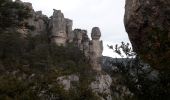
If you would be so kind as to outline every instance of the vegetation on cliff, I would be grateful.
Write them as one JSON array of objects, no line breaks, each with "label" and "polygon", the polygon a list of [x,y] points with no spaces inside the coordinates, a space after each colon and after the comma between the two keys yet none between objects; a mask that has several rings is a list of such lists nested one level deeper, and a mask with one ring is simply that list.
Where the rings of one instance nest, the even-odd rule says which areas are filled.
[{"label": "vegetation on cliff", "polygon": [[7,28],[16,27],[22,26],[24,24],[23,21],[25,19],[30,17],[31,16],[29,12],[30,11],[29,7],[25,6],[22,4],[17,3],[12,1],[13,0],[1,0],[0,3],[0,31],[1,31]]},{"label": "vegetation on cliff", "polygon": [[[23,19],[28,18],[31,11],[23,5],[13,2],[10,0],[1,0],[0,3],[0,45],[0,99],[3,100],[46,100],[50,99],[61,100],[95,100],[96,97],[88,86],[93,79],[92,75],[96,74],[91,70],[91,67],[88,61],[81,51],[77,48],[72,45],[74,44],[69,44],[65,47],[59,46],[53,44],[49,44],[48,36],[45,34],[41,34],[33,37],[29,34],[24,35],[16,31],[15,28],[19,27],[24,24],[22,23]],[[76,74],[79,78],[79,83],[75,84],[75,88],[71,89],[68,91],[64,90],[63,86],[57,82],[57,78],[61,76],[69,75]]]},{"label": "vegetation on cliff", "polygon": [[[90,64],[86,58],[79,49],[70,44],[66,47],[58,46],[52,44],[48,44],[47,39],[40,35],[35,37],[28,36],[26,37],[22,37],[22,34],[13,32],[15,33],[0,33],[0,69],[1,73],[0,78],[0,99],[13,99],[20,100],[24,99],[33,100],[37,100],[37,99],[53,97],[65,100],[70,100],[73,98],[93,98],[94,96],[92,92],[88,87],[88,85],[93,79],[92,75],[95,74],[91,70]],[[76,85],[77,89],[71,89],[72,92],[65,91],[62,87],[62,85],[58,85],[57,78],[60,76],[70,75],[75,74],[79,76],[81,85]]]}]

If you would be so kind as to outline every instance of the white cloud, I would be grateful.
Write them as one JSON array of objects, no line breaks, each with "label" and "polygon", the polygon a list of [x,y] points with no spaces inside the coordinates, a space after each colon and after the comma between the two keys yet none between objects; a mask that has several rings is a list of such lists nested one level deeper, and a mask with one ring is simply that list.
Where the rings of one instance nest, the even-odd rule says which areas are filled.
[{"label": "white cloud", "polygon": [[[92,27],[96,26],[100,27],[102,34],[102,39],[104,42],[105,43],[111,43],[116,44],[114,43],[119,43],[122,41],[129,42],[128,37],[125,31],[123,22],[124,10],[125,0],[21,0],[23,1],[30,2],[32,3],[35,10],[42,10],[44,14],[48,15],[48,16],[52,15],[53,9],[52,11],[53,8],[62,10],[63,14],[64,12],[65,17],[69,18],[73,20],[73,26],[74,28],[78,28],[87,29],[90,36],[90,34]],[[110,55],[110,51],[104,46],[105,50],[104,49],[103,55]]]}]

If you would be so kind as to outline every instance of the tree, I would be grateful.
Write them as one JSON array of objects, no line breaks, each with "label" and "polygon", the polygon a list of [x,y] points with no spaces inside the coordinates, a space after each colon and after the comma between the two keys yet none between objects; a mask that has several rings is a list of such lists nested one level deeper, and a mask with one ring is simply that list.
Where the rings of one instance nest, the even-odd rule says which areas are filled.
[{"label": "tree", "polygon": [[21,26],[23,24],[23,20],[26,19],[31,16],[29,7],[25,6],[22,4],[15,2],[14,2],[11,0],[1,0],[0,3],[0,31],[1,31],[7,28],[16,27]]},{"label": "tree", "polygon": [[[125,55],[126,57],[126,61],[125,59],[126,64],[124,64],[124,61],[114,63],[112,64],[118,67],[118,70],[124,78],[125,79],[124,83],[130,90],[130,91],[134,93],[138,100],[160,100],[164,99],[165,100],[169,100],[170,98],[169,93],[170,95],[170,76],[169,71],[160,71],[158,72],[150,67],[149,65],[144,63],[136,53],[130,48],[128,42],[126,45],[123,41],[120,46],[116,45],[114,49],[112,45],[110,47],[108,44],[108,47],[118,54],[122,57],[124,57],[121,55]],[[155,71],[157,72],[156,76],[153,78],[148,77]]]}]

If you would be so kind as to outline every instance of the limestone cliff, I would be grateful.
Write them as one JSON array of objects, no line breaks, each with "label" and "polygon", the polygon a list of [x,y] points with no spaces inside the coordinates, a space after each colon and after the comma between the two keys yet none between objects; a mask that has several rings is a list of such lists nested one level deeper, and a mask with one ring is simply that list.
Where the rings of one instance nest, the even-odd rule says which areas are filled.
[{"label": "limestone cliff", "polygon": [[[44,34],[47,36],[48,36],[50,44],[51,43],[53,43],[59,46],[67,46],[67,44],[72,43],[81,50],[88,59],[89,59],[93,69],[97,71],[101,71],[101,63],[100,59],[102,56],[103,46],[102,41],[99,40],[101,36],[101,33],[99,28],[98,27],[94,27],[92,30],[91,34],[92,40],[90,40],[87,34],[87,30],[77,29],[72,30],[73,22],[71,19],[65,18],[63,12],[62,14],[61,10],[53,10],[53,14],[49,19],[47,16],[43,15],[41,11],[34,11],[34,10],[31,3],[28,3],[18,0],[15,2],[19,3],[23,3],[26,7],[27,5],[31,10],[31,15],[32,15],[29,19],[23,20],[27,23],[25,24],[23,24],[23,26],[17,29],[19,33],[26,34],[31,33],[32,36],[41,35],[39,34]],[[28,25],[29,27],[29,28],[27,27]]]},{"label": "limestone cliff", "polygon": [[[52,16],[48,18],[45,14],[44,16],[41,11],[34,11],[31,3],[23,2],[19,0],[14,1],[10,0],[11,4],[20,4],[29,8],[29,11],[24,11],[31,15],[27,18],[22,18],[24,19],[16,24],[21,23],[21,24],[10,31],[0,34],[1,38],[0,39],[0,71],[4,72],[0,78],[0,92],[4,86],[1,87],[1,84],[5,84],[2,82],[13,83],[14,87],[16,82],[7,80],[14,77],[17,81],[22,81],[21,85],[22,84],[28,83],[28,87],[30,88],[30,92],[38,98],[42,98],[41,100],[54,100],[59,99],[68,100],[76,98],[80,98],[79,100],[83,100],[86,98],[87,100],[112,100],[112,93],[110,88],[112,81],[111,77],[106,73],[102,71],[101,64],[101,60],[103,49],[103,45],[100,39],[101,35],[100,29],[97,27],[92,28],[91,36],[92,40],[90,40],[86,30],[82,29],[72,29],[73,23],[72,19],[65,18],[63,13],[59,10],[54,10]],[[5,91],[12,90],[6,87],[5,86]],[[92,98],[97,97],[100,99],[88,99],[87,98]],[[5,61],[10,61],[6,66]],[[2,92],[6,95],[9,93]],[[32,100],[38,100],[40,99],[29,99]],[[16,12],[15,16],[19,16]],[[2,78],[7,75],[7,78]],[[13,88],[18,90],[18,87]],[[32,98],[33,96],[27,96]],[[31,86],[30,84],[35,84]],[[29,89],[27,87],[26,91]],[[11,27],[6,28],[10,29]],[[0,98],[1,100],[1,93]]]},{"label": "limestone cliff", "polygon": [[143,59],[147,62],[151,64],[154,68],[161,69],[170,69],[170,21],[170,1],[166,0],[126,0],[125,13],[124,21],[126,30],[129,36],[131,42],[134,49],[140,56]]}]

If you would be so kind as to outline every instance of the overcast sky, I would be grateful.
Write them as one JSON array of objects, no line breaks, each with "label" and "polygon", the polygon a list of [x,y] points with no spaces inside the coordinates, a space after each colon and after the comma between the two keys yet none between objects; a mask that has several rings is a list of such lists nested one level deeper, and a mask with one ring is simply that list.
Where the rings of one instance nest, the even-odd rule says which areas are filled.
[{"label": "overcast sky", "polygon": [[128,42],[129,42],[129,40],[124,28],[123,19],[124,14],[124,10],[125,0],[23,0],[21,1],[27,2],[31,2],[33,5],[33,7],[36,11],[41,10],[44,12],[42,13],[48,16],[51,16],[53,12],[53,9],[61,10],[64,14],[65,17],[73,20],[73,28],[78,28],[85,29],[89,32],[88,33],[90,37],[91,29],[95,26],[100,27],[102,35],[101,41],[102,39],[104,43],[104,50],[103,55],[106,56],[110,56],[115,57],[116,55],[112,53],[112,51],[108,49],[106,45],[108,44],[112,44],[114,45],[121,42],[121,41]]}]

